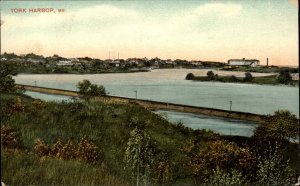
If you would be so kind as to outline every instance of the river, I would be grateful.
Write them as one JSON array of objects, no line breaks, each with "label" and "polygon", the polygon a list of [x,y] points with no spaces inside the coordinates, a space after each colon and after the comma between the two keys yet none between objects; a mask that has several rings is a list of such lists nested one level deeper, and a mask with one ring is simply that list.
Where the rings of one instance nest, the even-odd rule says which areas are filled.
[{"label": "river", "polygon": [[[270,114],[279,109],[288,109],[299,117],[299,87],[280,86],[230,83],[210,82],[198,82],[185,80],[186,73],[192,72],[197,75],[202,74],[206,74],[207,70],[193,69],[160,69],[149,72],[131,73],[97,74],[80,75],[68,74],[50,74],[38,75],[20,74],[13,78],[20,84],[33,85],[70,90],[76,90],[76,84],[84,79],[89,79],[92,83],[104,85],[109,94],[134,98],[167,102],[189,105],[207,107],[211,108],[226,109],[230,109],[230,101],[232,101],[232,110],[246,112],[261,114]],[[191,127],[192,123],[197,124],[200,126],[209,123],[208,120],[194,119],[198,117],[184,114],[190,119],[180,119],[187,121],[184,124]],[[245,74],[241,72],[215,71],[215,74],[223,75],[224,74],[228,75],[233,74],[237,76],[242,76]],[[178,118],[178,114],[170,112],[167,114],[170,120]],[[268,75],[266,74],[253,73],[253,76]],[[249,130],[253,130],[254,126],[252,124]],[[213,117],[212,120],[217,121]]]}]

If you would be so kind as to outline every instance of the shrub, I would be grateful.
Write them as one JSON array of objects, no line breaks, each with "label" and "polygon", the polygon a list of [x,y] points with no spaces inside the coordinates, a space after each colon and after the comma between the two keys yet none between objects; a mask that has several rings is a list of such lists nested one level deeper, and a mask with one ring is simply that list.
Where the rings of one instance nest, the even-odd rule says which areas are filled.
[{"label": "shrub", "polygon": [[245,74],[244,81],[246,82],[250,82],[254,79],[251,73],[250,72],[246,72]]},{"label": "shrub", "polygon": [[19,148],[21,147],[21,136],[19,131],[8,126],[4,125],[2,125],[1,128],[1,138],[2,144],[4,147],[12,149]]},{"label": "shrub", "polygon": [[79,90],[79,94],[85,97],[100,96],[105,96],[107,94],[105,89],[104,86],[100,85],[91,84],[89,80],[83,80],[83,81],[78,83],[77,86],[77,87]]},{"label": "shrub", "polygon": [[286,140],[299,140],[299,121],[297,118],[297,116],[286,110],[279,110],[274,113],[274,115],[270,115],[266,120],[266,124],[263,125],[256,128],[254,132],[254,137],[261,139],[265,139]]},{"label": "shrub", "polygon": [[256,162],[256,159],[253,153],[247,148],[242,148],[238,147],[235,143],[223,141],[221,140],[215,140],[217,141],[208,142],[208,144],[204,146],[195,145],[193,150],[193,154],[191,160],[186,164],[186,168],[193,174],[199,177],[205,177],[209,175],[211,170],[218,168],[229,171],[233,169],[239,170],[241,172],[251,172]]},{"label": "shrub", "polygon": [[98,147],[95,146],[89,138],[85,136],[80,140],[78,148],[76,152],[76,157],[81,160],[91,163],[94,163],[99,161],[100,159],[101,158],[99,153],[98,152]]},{"label": "shrub", "polygon": [[19,97],[17,97],[16,100],[13,101],[8,103],[7,107],[5,107],[5,111],[7,114],[11,114],[15,112],[23,112],[24,110],[24,106],[22,102],[22,99]]},{"label": "shrub", "polygon": [[289,165],[289,161],[284,161],[283,152],[276,145],[275,149],[270,150],[270,153],[265,157],[259,157],[258,170],[257,174],[258,182],[259,185],[291,185],[295,183],[296,181],[296,175],[295,173]]},{"label": "shrub", "polygon": [[102,157],[101,158],[102,153],[99,153],[98,147],[95,146],[89,138],[85,136],[80,141],[77,147],[70,139],[65,143],[60,139],[59,139],[53,144],[51,148],[47,147],[43,140],[39,139],[35,142],[35,153],[40,157],[46,156],[50,156],[65,160],[75,159],[78,160],[82,160],[89,163],[97,163]]},{"label": "shrub", "polygon": [[171,171],[170,164],[168,162],[164,161],[159,161],[154,167],[154,176],[156,180],[156,182],[161,184],[164,183],[168,183],[170,181],[171,177]]},{"label": "shrub", "polygon": [[232,74],[231,79],[233,82],[237,82],[238,80],[239,79],[235,76],[233,75]]},{"label": "shrub", "polygon": [[3,64],[0,63],[0,91],[3,92],[16,92],[15,81],[12,77],[14,75],[16,75],[12,66],[10,66]]},{"label": "shrub", "polygon": [[50,155],[56,157],[60,157],[61,149],[63,148],[64,144],[62,140],[60,139],[58,139],[55,144],[53,144],[51,148]]},{"label": "shrub", "polygon": [[64,145],[62,148],[63,149],[60,149],[58,158],[60,158],[64,160],[66,160],[75,159],[76,155],[76,148],[73,142],[69,139]]},{"label": "shrub", "polygon": [[46,144],[45,144],[43,140],[39,139],[37,139],[35,143],[34,149],[36,154],[40,157],[47,156],[49,155],[49,149]]},{"label": "shrub", "polygon": [[214,80],[215,76],[213,72],[214,71],[209,71],[208,70],[207,75],[208,80]]},{"label": "shrub", "polygon": [[292,80],[292,78],[288,70],[281,70],[278,77],[277,76],[277,80],[279,83],[286,84],[290,83]]},{"label": "shrub", "polygon": [[215,169],[214,169],[207,182],[210,185],[225,185],[223,186],[232,185],[245,185],[246,181],[246,179],[247,178],[243,177],[242,173],[236,170],[233,170],[228,173],[229,172],[224,171],[218,167]]},{"label": "shrub", "polygon": [[194,75],[193,73],[188,73],[185,79],[188,80],[193,80],[195,76]]}]

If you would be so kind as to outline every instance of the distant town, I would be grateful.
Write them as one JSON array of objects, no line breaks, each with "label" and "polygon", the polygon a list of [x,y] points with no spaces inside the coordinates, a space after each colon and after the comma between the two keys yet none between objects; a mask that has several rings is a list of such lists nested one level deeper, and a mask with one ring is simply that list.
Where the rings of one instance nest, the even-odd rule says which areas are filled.
[{"label": "distant town", "polygon": [[[13,53],[8,53],[4,52],[0,58],[2,63],[12,65],[16,68],[18,73],[102,73],[125,72],[142,72],[149,71],[153,69],[170,68],[186,68],[197,69],[216,68],[224,70],[250,71],[257,72],[277,72],[278,67],[273,65],[269,65],[268,59],[266,59],[266,65],[260,65],[260,61],[256,59],[247,59],[243,58],[239,59],[230,59],[226,62],[215,61],[193,60],[175,59],[177,60],[155,58],[149,59],[146,57],[142,58],[114,59],[109,58],[104,60],[100,59],[87,57],[69,58],[63,57],[56,54],[52,56],[46,57],[32,53],[20,55]],[[289,68],[291,73],[298,73],[298,68]]]}]

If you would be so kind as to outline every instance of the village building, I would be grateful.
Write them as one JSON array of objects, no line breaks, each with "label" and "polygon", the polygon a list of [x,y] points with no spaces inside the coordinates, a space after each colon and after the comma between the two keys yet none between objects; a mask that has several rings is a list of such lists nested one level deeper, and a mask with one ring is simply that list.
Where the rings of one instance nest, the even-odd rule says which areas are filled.
[{"label": "village building", "polygon": [[2,56],[1,61],[7,61],[7,58],[3,57]]},{"label": "village building", "polygon": [[295,74],[291,74],[292,78],[292,80],[297,81],[299,81],[299,73],[293,73]]},{"label": "village building", "polygon": [[228,60],[228,65],[231,66],[248,66],[255,67],[259,65],[259,60],[255,59],[248,59],[242,58],[244,59],[232,59]]},{"label": "village building", "polygon": [[46,62],[45,61],[44,59],[39,59],[29,58],[28,57],[27,62],[34,63]]},{"label": "village building", "polygon": [[113,66],[118,67],[120,66],[120,61],[118,60],[114,60],[109,63],[109,64]]},{"label": "village building", "polygon": [[70,60],[59,60],[57,64],[59,66],[69,66],[73,65],[72,61]]}]

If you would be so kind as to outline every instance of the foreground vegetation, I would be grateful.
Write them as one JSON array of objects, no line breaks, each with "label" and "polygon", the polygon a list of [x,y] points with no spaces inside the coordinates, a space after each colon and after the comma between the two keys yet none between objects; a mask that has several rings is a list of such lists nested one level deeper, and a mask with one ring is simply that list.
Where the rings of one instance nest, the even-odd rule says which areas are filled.
[{"label": "foreground vegetation", "polygon": [[[278,184],[295,183],[296,175],[296,166],[299,161],[296,144],[288,142],[288,139],[297,138],[297,133],[287,132],[297,130],[297,125],[290,125],[280,139],[278,135],[282,129],[282,125],[286,120],[279,120],[270,116],[270,125],[261,126],[252,138],[221,136],[210,131],[189,129],[180,124],[171,124],[161,116],[153,113],[137,105],[130,105],[118,103],[112,103],[105,99],[89,99],[85,101],[53,102],[46,102],[39,100],[35,100],[21,94],[2,94],[1,98],[2,106],[1,126],[2,148],[2,181],[9,185],[42,185],[49,184],[84,185],[135,185],[138,181],[141,185],[150,184],[186,184],[191,185],[214,184],[234,184],[273,183]],[[295,116],[289,113],[279,112],[276,117],[289,116],[288,123],[297,123]],[[276,126],[276,121],[280,121]]]},{"label": "foreground vegetation", "polygon": [[296,141],[299,140],[299,121],[296,116],[288,111],[279,111],[267,118],[266,122],[258,127],[251,138],[232,136],[221,136],[211,131],[201,130],[194,130],[184,127],[181,123],[173,124],[169,122],[162,116],[155,114],[139,105],[114,102],[105,97],[93,97],[106,95],[105,87],[93,85],[87,80],[78,83],[79,92],[84,99],[59,102],[47,102],[31,98],[23,94],[16,88],[8,68],[1,76],[1,165],[2,169],[1,180],[8,185],[172,185],[268,185],[288,185],[296,183],[299,160]]},{"label": "foreground vegetation", "polygon": [[253,77],[251,73],[250,72],[246,72],[244,77],[237,77],[233,75],[231,76],[220,76],[212,71],[208,71],[206,76],[196,76],[192,73],[188,73],[186,77],[186,80],[205,81],[229,82],[234,83],[246,83],[261,84],[280,85],[282,84],[296,86],[294,85],[299,85],[299,81],[293,81],[291,76],[289,72],[287,71],[280,71],[279,75],[273,75],[257,77]]}]

